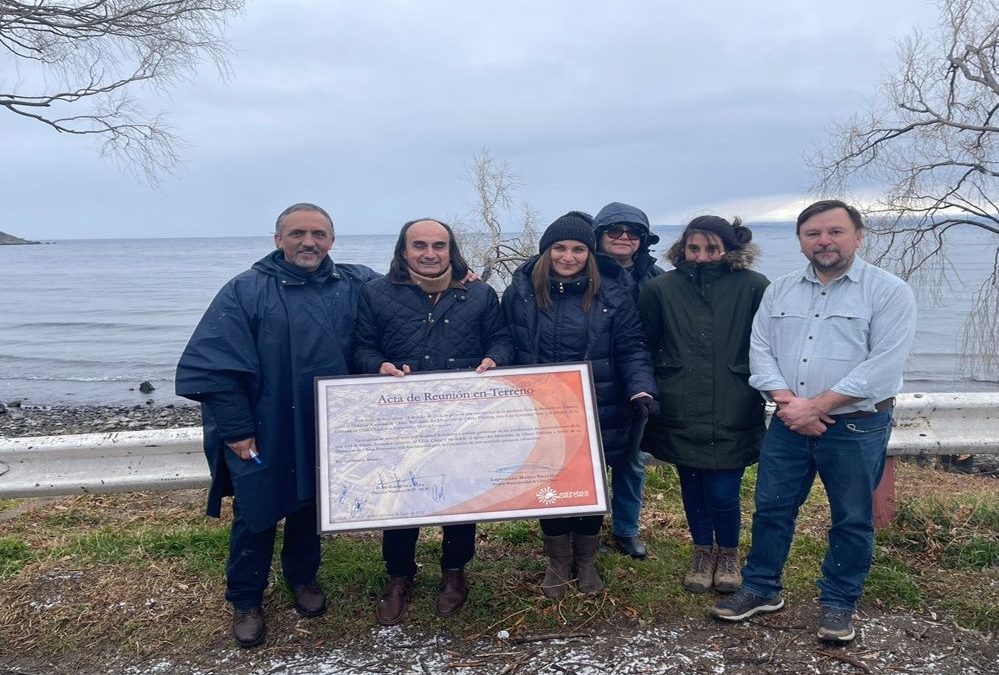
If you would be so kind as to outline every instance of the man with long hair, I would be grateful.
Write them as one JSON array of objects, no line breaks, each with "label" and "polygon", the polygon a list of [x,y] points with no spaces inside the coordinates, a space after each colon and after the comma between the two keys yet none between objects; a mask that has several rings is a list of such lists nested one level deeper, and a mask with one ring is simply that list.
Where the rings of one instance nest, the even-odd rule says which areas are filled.
[{"label": "man with long hair", "polygon": [[[355,334],[354,364],[357,371],[402,377],[412,372],[470,369],[480,372],[512,362],[512,342],[495,291],[482,281],[467,281],[468,267],[450,227],[438,220],[422,219],[408,222],[401,229],[388,275],[363,287]],[[404,621],[417,567],[415,558],[419,527],[383,531],[383,556],[390,581],[376,604],[376,619],[383,625],[394,625]],[[475,523],[444,525],[441,564],[442,575],[435,609],[439,617],[450,617],[462,610],[469,592],[464,568],[474,555]]]}]

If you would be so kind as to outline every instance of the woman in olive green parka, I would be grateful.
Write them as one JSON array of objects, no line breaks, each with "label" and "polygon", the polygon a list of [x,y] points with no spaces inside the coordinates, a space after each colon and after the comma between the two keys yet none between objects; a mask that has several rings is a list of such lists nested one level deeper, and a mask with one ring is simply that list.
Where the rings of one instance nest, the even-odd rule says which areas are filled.
[{"label": "woman in olive green parka", "polygon": [[653,356],[661,407],[660,415],[649,420],[642,447],[659,459],[675,464],[680,478],[682,499],[694,546],[694,556],[683,586],[693,592],[705,592],[713,587],[720,592],[733,592],[740,587],[738,548],[740,526],[739,492],[745,467],[757,462],[764,429],[764,400],[748,383],[749,365],[748,353],[752,321],[768,282],[766,277],[750,269],[758,253],[750,229],[716,216],[701,216],[690,222],[665,257],[676,267],[641,286],[639,307]]}]

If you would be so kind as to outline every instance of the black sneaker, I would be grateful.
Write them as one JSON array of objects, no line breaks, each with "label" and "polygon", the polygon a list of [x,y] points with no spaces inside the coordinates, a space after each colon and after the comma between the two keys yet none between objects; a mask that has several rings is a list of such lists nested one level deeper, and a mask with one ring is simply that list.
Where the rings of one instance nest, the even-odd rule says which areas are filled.
[{"label": "black sneaker", "polygon": [[707,610],[710,615],[720,619],[736,622],[744,620],[758,613],[773,612],[784,608],[784,600],[779,594],[772,597],[761,596],[741,587],[738,591],[721,600]]},{"label": "black sneaker", "polygon": [[822,606],[819,629],[817,634],[820,639],[827,641],[844,643],[854,640],[855,632],[852,620],[853,614],[852,610]]},{"label": "black sneaker", "polygon": [[618,551],[635,559],[646,559],[648,552],[646,546],[637,535],[633,536],[623,536],[613,535],[614,546]]}]

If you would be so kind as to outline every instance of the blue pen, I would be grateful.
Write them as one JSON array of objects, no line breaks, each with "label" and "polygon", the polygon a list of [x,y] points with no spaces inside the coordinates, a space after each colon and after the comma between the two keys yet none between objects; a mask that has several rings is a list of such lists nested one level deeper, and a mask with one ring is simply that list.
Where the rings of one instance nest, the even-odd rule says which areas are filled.
[{"label": "blue pen", "polygon": [[249,453],[252,460],[258,465],[262,465],[262,461],[259,456],[255,449],[250,448]]}]

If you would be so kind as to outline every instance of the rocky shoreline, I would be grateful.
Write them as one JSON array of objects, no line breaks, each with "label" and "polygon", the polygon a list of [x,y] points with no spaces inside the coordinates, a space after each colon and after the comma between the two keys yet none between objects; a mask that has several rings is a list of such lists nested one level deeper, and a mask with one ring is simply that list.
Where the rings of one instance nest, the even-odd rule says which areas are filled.
[{"label": "rocky shoreline", "polygon": [[0,437],[16,437],[92,433],[201,426],[200,408],[195,405],[172,405],[98,406],[94,405],[58,406],[27,406],[15,400],[0,404]]}]

